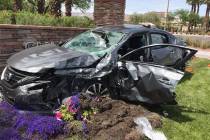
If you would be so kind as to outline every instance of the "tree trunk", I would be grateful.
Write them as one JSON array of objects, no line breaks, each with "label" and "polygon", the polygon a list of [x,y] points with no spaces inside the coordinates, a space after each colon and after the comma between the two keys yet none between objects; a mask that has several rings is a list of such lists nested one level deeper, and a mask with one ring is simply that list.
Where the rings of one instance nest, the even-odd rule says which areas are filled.
[{"label": "tree trunk", "polygon": [[23,8],[22,4],[22,0],[14,0],[13,6],[13,10],[14,12],[21,11]]},{"label": "tree trunk", "polygon": [[196,4],[193,4],[193,13],[196,13]]},{"label": "tree trunk", "polygon": [[188,25],[188,32],[191,32],[192,24],[190,22]]},{"label": "tree trunk", "polygon": [[206,33],[208,31],[209,27],[209,17],[210,7],[210,3],[207,3],[206,13],[205,18],[205,25]]},{"label": "tree trunk", "polygon": [[197,6],[197,12],[195,13],[199,14],[200,8],[200,3],[198,3]]},{"label": "tree trunk", "polygon": [[180,32],[183,32],[183,24],[181,24],[180,28]]},{"label": "tree trunk", "polygon": [[49,4],[50,2],[50,13],[55,16],[57,17],[61,16],[61,1],[59,0],[50,0]]},{"label": "tree trunk", "polygon": [[193,12],[194,8],[193,3],[191,6],[191,12]]},{"label": "tree trunk", "polygon": [[65,2],[66,12],[66,16],[72,16],[72,0],[66,0]]},{"label": "tree trunk", "polygon": [[39,0],[37,1],[38,13],[40,14],[44,14],[45,12],[45,0]]}]

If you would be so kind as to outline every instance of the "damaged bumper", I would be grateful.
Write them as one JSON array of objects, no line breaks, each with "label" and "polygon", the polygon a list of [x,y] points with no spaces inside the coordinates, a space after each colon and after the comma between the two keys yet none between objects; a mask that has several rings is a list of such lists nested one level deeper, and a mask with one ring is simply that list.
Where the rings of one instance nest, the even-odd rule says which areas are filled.
[{"label": "damaged bumper", "polygon": [[40,89],[34,90],[30,92],[26,91],[28,88],[33,87],[34,87],[34,84],[35,83],[24,86],[15,87],[11,87],[3,81],[1,81],[0,84],[0,91],[6,101],[7,101],[11,104],[16,106],[17,108],[27,110],[31,110],[33,111],[38,110],[42,111],[47,110],[51,110],[51,106],[48,105],[43,99],[43,89]]}]

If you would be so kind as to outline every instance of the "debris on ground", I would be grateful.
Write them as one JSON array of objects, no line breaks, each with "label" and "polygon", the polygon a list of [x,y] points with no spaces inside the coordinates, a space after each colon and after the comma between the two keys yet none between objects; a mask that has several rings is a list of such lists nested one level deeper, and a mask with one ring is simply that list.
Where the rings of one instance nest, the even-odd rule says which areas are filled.
[{"label": "debris on ground", "polygon": [[152,140],[167,140],[166,136],[161,132],[157,131],[155,131],[153,130],[151,125],[147,118],[143,117],[137,117],[139,118],[135,118],[134,121],[138,126],[137,127],[137,128],[140,134],[141,133],[142,133],[146,136]]}]

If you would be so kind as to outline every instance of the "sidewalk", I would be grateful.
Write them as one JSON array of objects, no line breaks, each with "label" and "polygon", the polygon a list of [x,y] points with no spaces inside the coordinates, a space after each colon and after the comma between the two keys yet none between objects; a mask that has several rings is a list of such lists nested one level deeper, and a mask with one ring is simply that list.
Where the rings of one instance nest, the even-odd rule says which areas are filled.
[{"label": "sidewalk", "polygon": [[199,51],[196,53],[196,57],[209,59],[210,61],[210,49],[204,49],[194,48]]}]

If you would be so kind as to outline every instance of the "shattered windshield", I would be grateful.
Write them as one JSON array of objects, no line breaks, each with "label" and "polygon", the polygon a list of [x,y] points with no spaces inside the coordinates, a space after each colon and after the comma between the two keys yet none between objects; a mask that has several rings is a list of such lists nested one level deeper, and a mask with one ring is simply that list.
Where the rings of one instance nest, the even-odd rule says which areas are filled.
[{"label": "shattered windshield", "polygon": [[88,31],[77,36],[70,41],[65,44],[64,45],[63,47],[79,51],[90,53],[94,55],[101,56],[108,52],[122,39],[125,34],[120,32],[113,32],[103,31],[99,30],[101,31]]}]

